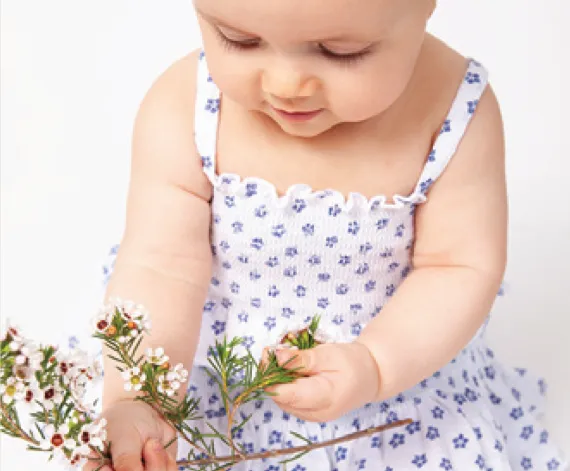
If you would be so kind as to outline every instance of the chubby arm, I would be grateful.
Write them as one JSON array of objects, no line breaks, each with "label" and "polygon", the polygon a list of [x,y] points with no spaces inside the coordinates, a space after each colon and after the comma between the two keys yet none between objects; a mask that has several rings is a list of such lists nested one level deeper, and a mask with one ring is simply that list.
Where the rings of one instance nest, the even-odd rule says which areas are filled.
[{"label": "chubby arm", "polygon": [[383,400],[413,386],[449,362],[469,341],[484,321],[499,289],[506,263],[507,205],[504,165],[504,142],[502,121],[498,104],[492,90],[488,88],[481,99],[478,109],[456,153],[445,172],[429,193],[429,201],[418,209],[416,217],[416,239],[413,256],[413,270],[381,313],[363,331],[356,342],[366,345],[377,363],[380,382],[376,400]]},{"label": "chubby arm", "polygon": [[[210,188],[201,168],[193,140],[193,97],[195,80],[196,54],[192,54],[173,65],[155,82],[144,99],[137,115],[133,132],[131,176],[128,198],[126,227],[106,296],[119,297],[145,306],[150,313],[153,331],[140,346],[141,353],[148,346],[164,348],[172,364],[182,363],[189,369],[193,359],[200,329],[202,308],[210,278],[211,264],[211,252],[209,244],[210,205]],[[134,393],[124,391],[122,378],[112,362],[105,357],[105,371],[103,407],[118,400],[132,397]],[[182,384],[179,393],[186,392],[186,386]]]}]

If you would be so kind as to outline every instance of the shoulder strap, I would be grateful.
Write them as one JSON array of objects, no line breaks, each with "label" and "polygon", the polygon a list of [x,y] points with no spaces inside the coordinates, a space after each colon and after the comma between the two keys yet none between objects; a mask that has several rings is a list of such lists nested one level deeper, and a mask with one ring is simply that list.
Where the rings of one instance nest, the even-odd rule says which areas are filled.
[{"label": "shoulder strap", "polygon": [[488,84],[488,74],[485,68],[479,63],[471,59],[467,68],[466,73],[438,136],[430,153],[419,180],[414,193],[418,195],[425,195],[433,183],[441,176],[457,149],[475,112],[480,99]]},{"label": "shoulder strap", "polygon": [[202,164],[204,171],[213,184],[216,177],[216,166],[215,162],[220,103],[220,91],[214,83],[209,73],[204,52],[202,51],[199,56],[197,72],[194,125],[194,133],[196,146],[202,160]]}]

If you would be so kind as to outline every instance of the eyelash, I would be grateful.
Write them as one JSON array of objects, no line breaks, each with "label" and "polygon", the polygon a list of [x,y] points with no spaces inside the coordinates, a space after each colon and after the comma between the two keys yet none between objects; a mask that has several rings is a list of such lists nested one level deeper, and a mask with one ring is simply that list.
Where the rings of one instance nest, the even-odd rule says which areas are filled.
[{"label": "eyelash", "polygon": [[365,49],[361,51],[353,53],[345,54],[341,54],[335,53],[329,50],[322,45],[319,45],[319,48],[322,54],[327,58],[334,61],[342,63],[346,65],[351,65],[363,59],[370,53],[370,49]]},{"label": "eyelash", "polygon": [[[335,53],[327,49],[323,45],[319,44],[319,49],[322,55],[328,59],[346,65],[352,65],[362,59],[370,53],[370,49],[366,49],[355,53],[345,54],[341,54]],[[227,50],[234,50],[245,51],[253,49],[259,46],[259,40],[255,39],[243,41],[235,41],[228,38],[219,30],[217,30],[217,36]]]},{"label": "eyelash", "polygon": [[259,45],[259,41],[255,39],[243,41],[235,41],[228,38],[224,35],[221,31],[217,30],[217,34],[223,45],[229,50],[246,50],[255,48]]}]

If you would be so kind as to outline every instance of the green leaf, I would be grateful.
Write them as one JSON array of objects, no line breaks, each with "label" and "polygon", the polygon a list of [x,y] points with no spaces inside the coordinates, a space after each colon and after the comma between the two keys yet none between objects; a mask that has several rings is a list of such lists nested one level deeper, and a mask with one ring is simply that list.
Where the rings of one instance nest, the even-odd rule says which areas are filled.
[{"label": "green leaf", "polygon": [[231,444],[227,437],[216,430],[210,423],[206,423],[207,427],[211,429],[213,433],[211,435],[213,434],[214,437],[219,439],[225,443],[226,445],[231,446]]},{"label": "green leaf", "polygon": [[307,454],[310,450],[306,450],[299,453],[288,459],[283,460],[278,463],[282,464],[286,464],[290,462],[298,460],[298,459]]},{"label": "green leaf", "polygon": [[213,471],[219,471],[227,469],[228,467],[233,465],[234,464],[238,463],[238,461],[229,461],[217,467],[212,470]]},{"label": "green leaf", "polygon": [[305,437],[304,437],[296,432],[292,431],[290,431],[291,434],[297,438],[298,438],[303,441],[307,444],[312,444],[312,442],[308,439]]},{"label": "green leaf", "polygon": [[167,448],[177,441],[178,437],[176,436],[174,437],[168,442],[167,443],[164,447],[165,449]]},{"label": "green leaf", "polygon": [[39,447],[38,447],[31,445],[27,445],[27,450],[34,451],[36,451],[45,452],[46,450]]},{"label": "green leaf", "polygon": [[132,356],[134,356],[140,346],[141,343],[143,339],[143,336],[141,335],[136,342],[135,346],[130,354]]},{"label": "green leaf", "polygon": [[41,429],[39,427],[37,422],[34,422],[34,424],[36,428],[38,431],[38,432],[42,438],[43,439],[45,440],[45,436]]},{"label": "green leaf", "polygon": [[239,429],[244,427],[246,423],[250,420],[253,415],[254,414],[250,414],[249,416],[240,423],[238,425],[234,426],[232,430],[239,430]]}]

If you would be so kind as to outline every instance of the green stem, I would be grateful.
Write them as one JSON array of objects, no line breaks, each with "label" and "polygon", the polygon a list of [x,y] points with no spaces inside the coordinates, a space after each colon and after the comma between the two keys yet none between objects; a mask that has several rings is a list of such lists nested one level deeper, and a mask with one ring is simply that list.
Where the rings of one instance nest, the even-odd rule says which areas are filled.
[{"label": "green stem", "polygon": [[4,417],[15,435],[36,446],[40,446],[40,442],[39,442],[31,437],[18,426],[14,422],[11,418],[9,411],[5,407],[2,401],[0,399],[0,408]]}]

